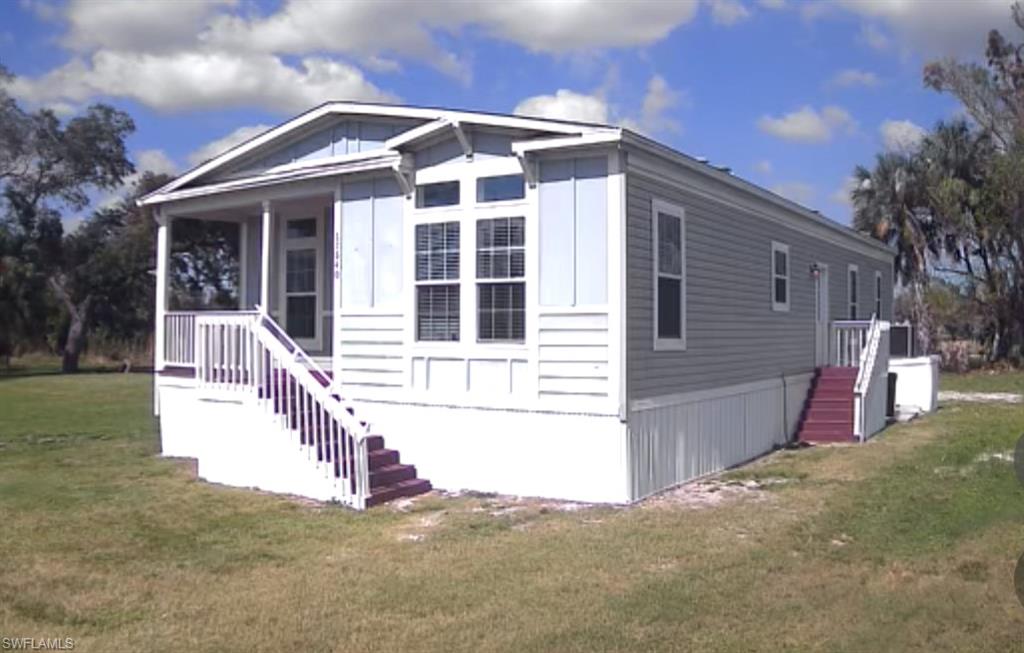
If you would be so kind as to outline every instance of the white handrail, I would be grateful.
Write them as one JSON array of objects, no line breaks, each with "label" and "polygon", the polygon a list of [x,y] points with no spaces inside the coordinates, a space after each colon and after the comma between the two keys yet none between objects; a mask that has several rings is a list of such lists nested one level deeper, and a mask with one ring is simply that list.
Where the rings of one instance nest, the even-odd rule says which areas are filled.
[{"label": "white handrail", "polygon": [[867,415],[868,403],[867,398],[872,389],[871,385],[875,374],[875,366],[878,358],[883,327],[888,325],[873,315],[866,333],[865,341],[858,360],[858,371],[854,387],[854,434],[861,442],[867,437]]}]

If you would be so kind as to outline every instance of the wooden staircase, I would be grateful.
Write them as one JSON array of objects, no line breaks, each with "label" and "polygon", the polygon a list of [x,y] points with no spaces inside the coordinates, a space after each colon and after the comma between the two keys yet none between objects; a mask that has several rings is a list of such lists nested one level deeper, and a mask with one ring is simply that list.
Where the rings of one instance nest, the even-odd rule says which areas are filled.
[{"label": "wooden staircase", "polygon": [[812,443],[857,442],[854,432],[854,389],[858,373],[858,367],[824,367],[818,369],[811,385],[802,415],[798,432],[798,441]]},{"label": "wooden staircase", "polygon": [[[402,463],[399,451],[386,448],[383,435],[371,435],[366,438],[367,445],[370,494],[366,499],[366,507],[376,506],[395,499],[423,494],[433,489],[429,480],[418,478],[416,466]],[[311,459],[315,458],[316,462],[327,466],[328,472],[338,479],[344,478],[342,471],[352,458],[353,452],[344,450],[343,440],[336,431],[316,417],[314,410],[299,404],[292,391],[274,393],[276,397],[289,396],[291,410],[287,411],[290,428],[298,434],[299,444],[309,450]],[[330,384],[332,373],[311,371],[312,376],[326,389]],[[273,412],[278,416],[284,412],[280,401],[274,401]],[[287,377],[282,375],[275,380],[280,391],[282,384],[288,383]],[[355,479],[350,477],[351,489],[355,492]],[[354,410],[350,407],[345,409],[355,417]],[[342,401],[338,395],[332,395],[335,400]],[[365,422],[359,421],[365,427]]]}]

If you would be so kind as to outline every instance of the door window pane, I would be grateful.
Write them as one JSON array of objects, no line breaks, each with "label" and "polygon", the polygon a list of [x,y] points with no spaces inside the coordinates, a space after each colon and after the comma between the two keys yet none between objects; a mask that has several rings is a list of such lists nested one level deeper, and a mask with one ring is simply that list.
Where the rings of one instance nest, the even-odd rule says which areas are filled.
[{"label": "door window pane", "polygon": [[293,293],[316,292],[316,251],[313,249],[287,250],[286,261],[286,292]]},{"label": "door window pane", "polygon": [[316,296],[291,296],[286,298],[286,308],[287,312],[286,321],[288,333],[294,338],[309,339],[315,338],[316,302]]}]

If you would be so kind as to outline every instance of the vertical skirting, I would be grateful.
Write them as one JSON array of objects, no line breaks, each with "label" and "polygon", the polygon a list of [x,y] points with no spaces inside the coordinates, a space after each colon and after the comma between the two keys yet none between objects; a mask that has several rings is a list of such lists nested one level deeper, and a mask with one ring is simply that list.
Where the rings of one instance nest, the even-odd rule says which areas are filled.
[{"label": "vertical skirting", "polygon": [[811,378],[809,374],[761,382],[636,402],[631,407],[628,423],[628,448],[631,499],[636,500],[670,487],[753,459],[785,443],[796,429]]}]

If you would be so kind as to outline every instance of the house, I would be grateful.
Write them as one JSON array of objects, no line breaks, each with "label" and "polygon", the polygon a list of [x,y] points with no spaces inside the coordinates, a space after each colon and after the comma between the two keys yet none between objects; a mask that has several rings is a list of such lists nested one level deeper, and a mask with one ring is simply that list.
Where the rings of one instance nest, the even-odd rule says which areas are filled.
[{"label": "house", "polygon": [[[211,481],[335,500],[359,508],[438,487],[615,503],[631,502],[674,485],[749,460],[791,440],[861,441],[885,425],[888,321],[892,310],[893,250],[721,169],[621,127],[441,109],[331,101],[209,160],[139,201],[154,209],[159,224],[155,395],[164,455],[195,457],[200,476]],[[219,221],[237,232],[238,308],[228,311],[177,311],[168,305],[168,263],[177,220]]]}]

